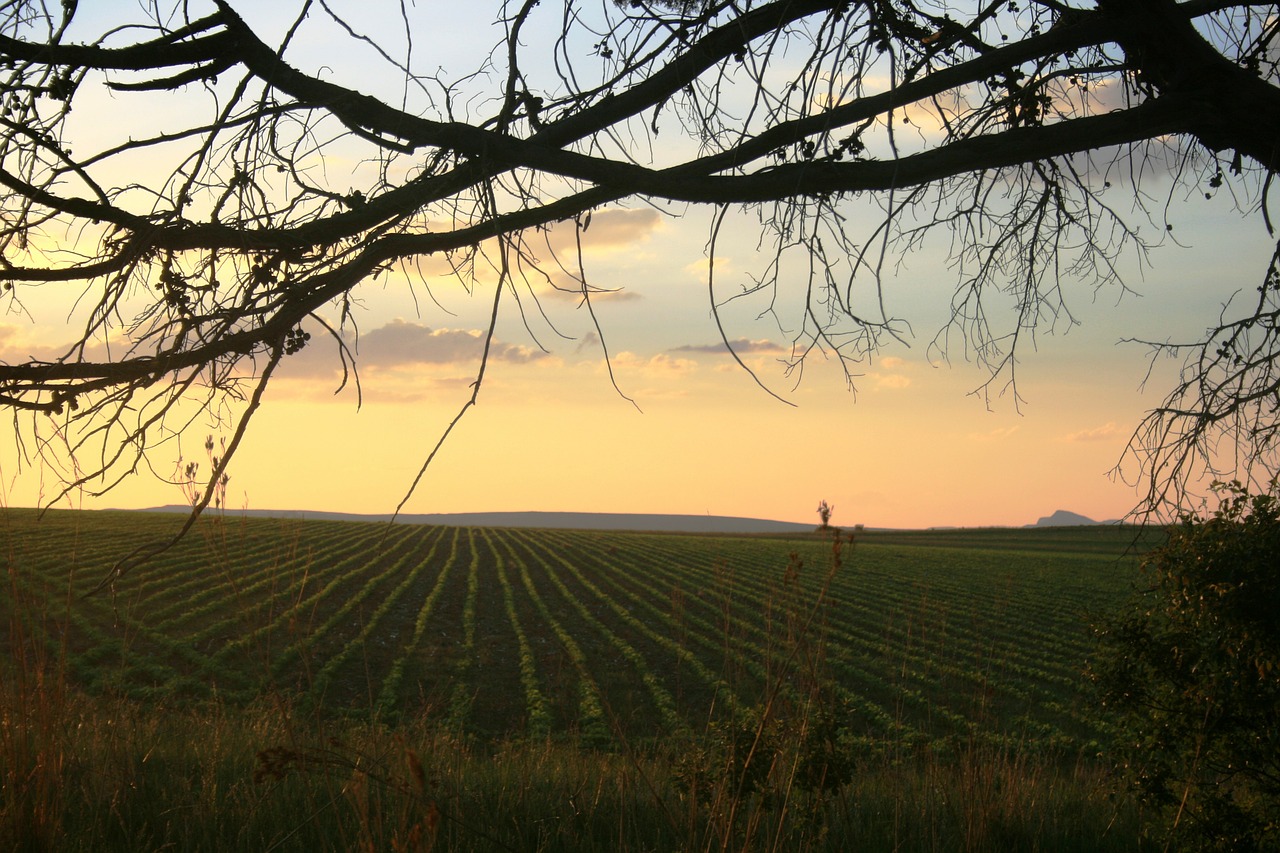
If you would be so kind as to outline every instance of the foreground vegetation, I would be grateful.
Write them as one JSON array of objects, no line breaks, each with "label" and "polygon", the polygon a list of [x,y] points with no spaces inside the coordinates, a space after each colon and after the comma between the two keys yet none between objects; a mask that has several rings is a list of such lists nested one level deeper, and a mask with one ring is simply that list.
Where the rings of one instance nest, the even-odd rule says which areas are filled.
[{"label": "foreground vegetation", "polygon": [[1280,851],[1280,618],[1280,496],[1273,481],[1270,492],[1252,495],[1238,483],[1220,485],[1221,504],[1210,516],[1185,516],[1170,532],[1167,544],[1150,553],[1131,603],[1104,625],[1104,641],[1090,671],[1117,730],[1114,741],[1116,765],[1153,818],[1151,836],[1165,849],[1220,851]]},{"label": "foreground vegetation", "polygon": [[89,596],[111,558],[174,522],[161,515],[8,512],[5,656],[0,827],[27,849],[560,849],[1067,850],[1135,848],[1139,819],[1125,799],[1111,800],[1101,758],[1110,735],[1094,711],[1082,669],[1092,644],[1089,619],[1115,605],[1134,575],[1133,532],[1121,529],[865,534],[855,546],[825,537],[756,539],[572,532],[386,527],[335,522],[210,519],[179,549],[127,576],[115,589]]},{"label": "foreground vegetation", "polygon": [[5,802],[0,827],[23,850],[426,850],[745,850],[912,851],[1027,850],[1057,851],[1134,850],[1137,831],[1134,816],[1109,801],[1099,769],[1087,762],[1058,764],[1010,751],[979,750],[943,756],[921,753],[899,762],[868,756],[857,763],[848,783],[824,795],[789,788],[785,774],[795,753],[774,754],[774,779],[758,790],[742,790],[740,769],[728,761],[694,794],[683,784],[679,750],[588,751],[553,742],[507,741],[481,747],[446,735],[426,720],[385,726],[301,717],[269,705],[245,710],[216,706],[199,712],[46,697],[24,732],[5,726]]}]

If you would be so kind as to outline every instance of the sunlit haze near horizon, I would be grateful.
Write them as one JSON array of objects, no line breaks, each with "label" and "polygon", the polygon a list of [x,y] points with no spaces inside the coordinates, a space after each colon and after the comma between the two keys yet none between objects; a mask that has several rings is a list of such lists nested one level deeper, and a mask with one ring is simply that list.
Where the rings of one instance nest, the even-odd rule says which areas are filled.
[{"label": "sunlit haze near horizon", "polygon": [[[1100,520],[1123,517],[1137,505],[1136,468],[1115,470],[1140,419],[1171,387],[1179,365],[1160,361],[1148,382],[1149,349],[1124,338],[1158,341],[1198,339],[1236,290],[1248,288],[1266,267],[1270,248],[1259,217],[1248,217],[1225,194],[1176,200],[1169,214],[1176,231],[1162,236],[1135,211],[1134,220],[1164,242],[1147,260],[1126,254],[1121,272],[1130,291],[1067,286],[1065,315],[1019,343],[1015,391],[1006,372],[981,394],[988,377],[956,338],[944,354],[931,344],[946,324],[957,280],[945,257],[949,235],[938,233],[917,252],[891,260],[885,308],[911,325],[905,339],[858,367],[852,392],[830,353],[812,352],[801,374],[784,370],[796,319],[782,303],[773,314],[758,297],[727,303],[720,312],[725,332],[769,394],[723,350],[708,296],[708,214],[697,210],[658,211],[637,200],[595,212],[583,246],[587,281],[608,291],[592,298],[595,320],[577,295],[548,290],[505,293],[491,357],[476,406],[462,418],[403,510],[410,513],[541,511],[720,515],[816,523],[819,500],[835,505],[834,524],[884,527],[1023,525],[1062,508]],[[472,391],[493,296],[491,286],[465,292],[441,265],[396,270],[357,289],[359,336],[347,340],[358,352],[360,404],[353,379],[339,392],[342,374],[335,343],[315,328],[311,345],[285,362],[229,471],[228,508],[384,513],[394,510],[434,445]],[[53,503],[63,508],[142,508],[186,501],[172,478],[184,462],[196,461],[207,472],[206,436],[227,439],[227,427],[197,419],[179,441],[155,449],[150,464],[99,498],[93,482]],[[64,355],[75,331],[67,321],[75,296],[28,288],[0,319],[0,360]],[[744,289],[765,266],[750,213],[726,226],[713,248],[717,300]],[[11,450],[0,458],[1,498],[7,506],[45,505],[58,494],[58,472]],[[848,205],[849,227],[871,232],[878,210],[857,199]],[[1155,198],[1169,191],[1157,174],[1146,189]]]}]

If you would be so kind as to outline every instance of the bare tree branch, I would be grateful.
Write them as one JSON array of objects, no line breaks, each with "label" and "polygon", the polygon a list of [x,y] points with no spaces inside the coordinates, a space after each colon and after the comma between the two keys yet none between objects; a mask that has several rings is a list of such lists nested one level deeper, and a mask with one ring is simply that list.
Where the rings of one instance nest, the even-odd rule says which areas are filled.
[{"label": "bare tree branch", "polygon": [[[1123,286],[1118,259],[1153,248],[1143,224],[1163,235],[1163,210],[1142,189],[1150,175],[1170,176],[1179,190],[1226,187],[1270,224],[1266,194],[1280,154],[1277,4],[1209,0],[1129,0],[944,3],[933,0],[633,0],[625,2],[494,0],[495,43],[465,68],[422,70],[428,38],[449,39],[403,2],[347,21],[336,4],[300,2],[280,33],[225,0],[192,0],[164,18],[85,19],[75,5],[19,0],[0,12],[0,281],[13,304],[43,288],[81,287],[76,338],[62,355],[0,363],[0,402],[27,424],[50,418],[84,462],[70,482],[110,487],[200,417],[252,411],[277,364],[310,341],[304,327],[332,309],[350,317],[352,288],[391,268],[440,254],[470,289],[487,263],[523,310],[542,310],[515,285],[569,269],[592,309],[581,245],[559,258],[527,236],[629,201],[756,214],[762,262],[743,293],[763,296],[793,345],[785,368],[798,376],[812,354],[835,355],[851,385],[864,363],[911,328],[888,309],[896,263],[933,233],[949,234],[955,281],[951,321],[931,345],[978,359],[991,373],[985,390],[1013,388],[1019,355],[1041,330],[1072,321],[1068,289]],[[1274,262],[1254,304],[1233,303],[1199,341],[1153,343],[1158,353],[1185,359],[1183,379],[1130,445],[1150,484],[1147,507],[1182,500],[1182,488],[1200,472],[1273,471],[1276,405]],[[370,70],[328,65],[305,47],[315,33],[362,51]],[[86,128],[72,108],[106,101],[138,125]],[[847,211],[866,197],[878,201],[881,219],[860,234]],[[356,365],[335,333],[344,374]],[[708,288],[718,323],[717,281],[709,271]],[[1117,194],[1130,193],[1133,213],[1121,213]]]}]

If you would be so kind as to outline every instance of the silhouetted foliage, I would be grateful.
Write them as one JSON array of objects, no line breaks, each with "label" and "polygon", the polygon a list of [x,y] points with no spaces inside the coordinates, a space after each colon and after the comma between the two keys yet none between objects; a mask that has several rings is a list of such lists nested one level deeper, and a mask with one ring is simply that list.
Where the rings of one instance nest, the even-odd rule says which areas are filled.
[{"label": "silhouetted foliage", "polygon": [[1221,506],[1209,517],[1186,516],[1172,531],[1169,541],[1146,558],[1142,587],[1123,613],[1103,629],[1104,651],[1092,668],[1106,707],[1119,721],[1120,770],[1158,817],[1152,832],[1175,849],[1243,851],[1280,849],[1280,502],[1274,494],[1251,495],[1236,484],[1228,488]]}]

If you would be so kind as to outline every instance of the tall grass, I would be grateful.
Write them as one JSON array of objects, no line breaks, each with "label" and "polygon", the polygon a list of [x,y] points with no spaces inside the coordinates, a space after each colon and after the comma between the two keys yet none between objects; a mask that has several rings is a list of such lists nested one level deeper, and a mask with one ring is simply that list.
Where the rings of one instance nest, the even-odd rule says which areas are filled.
[{"label": "tall grass", "polygon": [[[463,737],[451,724],[449,707],[394,723],[329,716],[294,693],[268,692],[246,706],[218,699],[178,706],[82,692],[66,678],[66,649],[52,652],[74,602],[68,595],[64,614],[24,597],[17,560],[7,559],[6,628],[0,674],[0,850],[430,851],[747,851],[1092,851],[1137,849],[1138,823],[1131,807],[1111,799],[1101,771],[1085,757],[972,741],[861,740],[842,728],[839,702],[826,692],[826,590],[833,572],[841,570],[848,545],[833,537],[830,565],[811,573],[795,560],[784,570],[765,616],[766,649],[757,704],[716,707],[701,733],[599,749],[548,737],[488,742]],[[725,647],[737,634],[730,577],[725,580]]]},{"label": "tall grass", "polygon": [[[681,784],[681,754],[658,749],[629,753],[591,751],[556,742],[508,742],[480,747],[444,733],[424,719],[387,727],[357,723],[325,724],[292,716],[286,706],[173,711],[64,696],[61,707],[23,732],[6,722],[4,795],[0,805],[0,839],[10,839],[14,850],[280,850],[556,850],[1067,851],[1136,849],[1136,823],[1106,798],[1102,777],[1091,767],[985,750],[957,755],[922,754],[899,764],[875,754],[854,762],[850,781],[824,793],[788,791],[784,776],[747,792],[730,764],[713,784],[733,793],[705,797]],[[767,759],[782,768],[793,756],[778,752]]]}]

